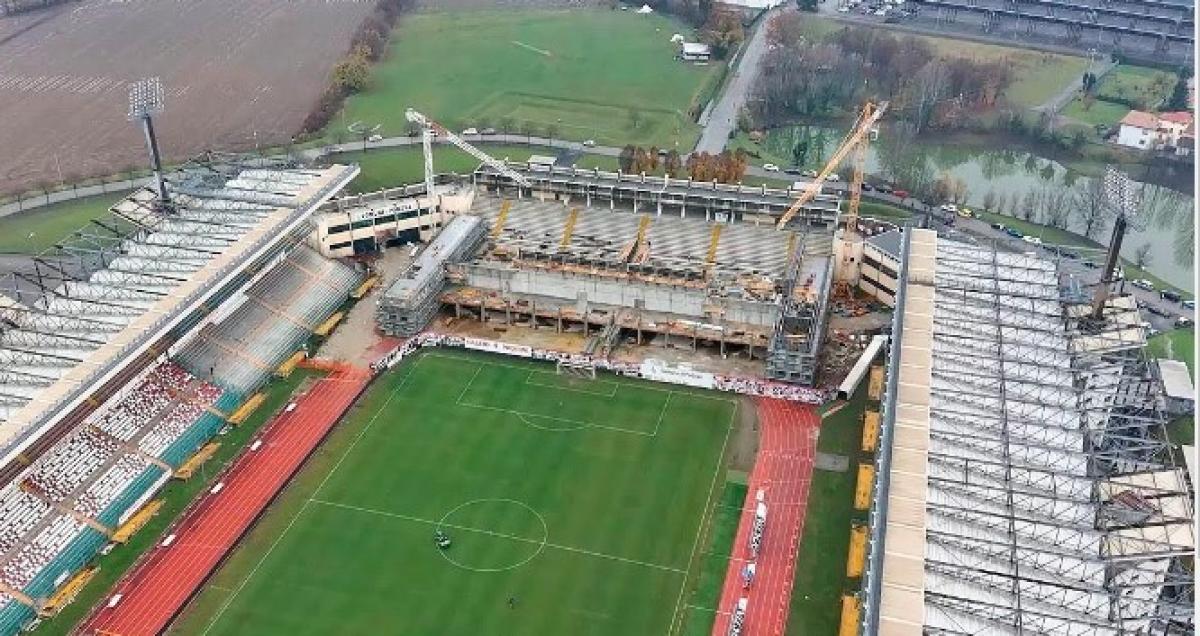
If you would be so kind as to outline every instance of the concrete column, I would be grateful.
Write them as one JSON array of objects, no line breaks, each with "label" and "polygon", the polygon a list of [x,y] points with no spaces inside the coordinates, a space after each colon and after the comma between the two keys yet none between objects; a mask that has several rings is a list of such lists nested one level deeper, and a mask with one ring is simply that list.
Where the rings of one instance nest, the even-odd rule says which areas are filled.
[{"label": "concrete column", "polygon": [[486,322],[486,305],[485,301],[481,299],[480,310],[479,308],[480,320],[482,322]]},{"label": "concrete column", "polygon": [[530,318],[531,329],[536,330],[537,328],[536,303],[530,302]]}]

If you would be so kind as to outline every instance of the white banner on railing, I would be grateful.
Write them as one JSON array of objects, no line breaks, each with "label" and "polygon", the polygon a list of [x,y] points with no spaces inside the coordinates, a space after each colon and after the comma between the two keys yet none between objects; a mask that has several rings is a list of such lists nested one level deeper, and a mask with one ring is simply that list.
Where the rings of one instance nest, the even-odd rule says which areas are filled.
[{"label": "white banner on railing", "polygon": [[463,344],[466,348],[500,354],[528,358],[533,356],[533,350],[530,346],[512,344],[477,338],[463,337]]},{"label": "white banner on railing", "polygon": [[643,378],[654,381],[708,389],[715,389],[715,376],[710,373],[698,371],[685,366],[673,366],[661,360],[655,359],[647,359],[640,365],[640,373]]}]

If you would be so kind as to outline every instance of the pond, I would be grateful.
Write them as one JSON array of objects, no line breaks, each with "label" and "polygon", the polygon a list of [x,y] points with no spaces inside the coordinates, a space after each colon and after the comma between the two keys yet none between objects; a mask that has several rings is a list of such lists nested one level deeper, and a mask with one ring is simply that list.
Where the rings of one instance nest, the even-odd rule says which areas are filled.
[{"label": "pond", "polygon": [[[1058,162],[1020,150],[915,142],[901,150],[889,146],[885,129],[879,141],[871,145],[867,159],[867,171],[871,174],[903,174],[912,167],[895,164],[924,160],[928,175],[935,177],[943,173],[962,181],[966,187],[966,199],[969,205],[980,208],[989,190],[1007,200],[1024,196],[1029,192],[1060,188],[1081,189],[1088,185],[1090,178],[1068,169]],[[1159,186],[1146,184],[1142,193],[1151,211],[1138,220],[1124,240],[1121,253],[1131,260],[1138,248],[1147,243],[1152,246],[1148,270],[1175,286],[1191,290],[1193,286],[1193,268],[1190,250],[1178,244],[1179,235],[1191,236],[1189,226],[1195,222],[1193,212],[1195,203],[1192,197]],[[817,169],[830,157],[846,132],[812,125],[773,129],[760,146],[764,156],[791,165],[794,148],[807,142],[807,152],[797,154],[803,168]],[[1067,229],[1083,234],[1083,221],[1077,213],[1068,216]],[[1101,243],[1108,243],[1110,229],[1097,234]]]}]

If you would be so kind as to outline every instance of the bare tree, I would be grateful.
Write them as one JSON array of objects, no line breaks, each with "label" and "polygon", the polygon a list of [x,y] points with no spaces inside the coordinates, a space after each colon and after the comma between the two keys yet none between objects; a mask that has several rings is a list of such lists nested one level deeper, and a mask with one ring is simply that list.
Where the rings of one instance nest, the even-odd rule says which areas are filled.
[{"label": "bare tree", "polygon": [[982,201],[983,209],[987,211],[991,211],[995,208],[997,201],[997,195],[994,190],[990,189],[985,194]]},{"label": "bare tree", "polygon": [[1147,267],[1152,259],[1151,258],[1152,245],[1147,241],[1137,248],[1134,254],[1134,263],[1138,268],[1143,269]]},{"label": "bare tree", "polygon": [[1102,180],[1098,178],[1091,178],[1072,190],[1070,199],[1073,212],[1082,225],[1085,237],[1095,240],[1103,233],[1108,224],[1111,214],[1105,198]]}]

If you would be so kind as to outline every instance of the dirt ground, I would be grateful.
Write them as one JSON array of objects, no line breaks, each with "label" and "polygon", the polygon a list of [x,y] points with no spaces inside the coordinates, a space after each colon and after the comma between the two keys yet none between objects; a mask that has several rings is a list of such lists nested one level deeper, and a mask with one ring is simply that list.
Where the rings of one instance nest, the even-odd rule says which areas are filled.
[{"label": "dirt ground", "polygon": [[127,166],[147,164],[141,131],[126,119],[128,107],[127,84],[140,77],[160,76],[165,89],[166,111],[156,122],[161,150],[169,161],[183,160],[207,149],[246,150],[285,142],[294,134],[327,81],[328,72],[348,47],[351,34],[374,4],[368,0],[189,0],[183,3],[154,0],[86,0],[0,20],[0,192],[123,171]]},{"label": "dirt ground", "polygon": [[379,295],[407,268],[411,261],[408,250],[403,248],[388,249],[371,264],[382,280],[367,295],[356,303],[341,323],[321,346],[317,353],[318,357],[362,364],[368,361],[367,353],[382,340],[375,328],[375,312]]}]

